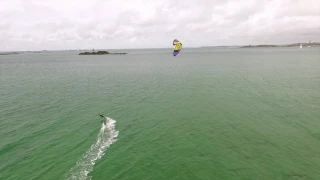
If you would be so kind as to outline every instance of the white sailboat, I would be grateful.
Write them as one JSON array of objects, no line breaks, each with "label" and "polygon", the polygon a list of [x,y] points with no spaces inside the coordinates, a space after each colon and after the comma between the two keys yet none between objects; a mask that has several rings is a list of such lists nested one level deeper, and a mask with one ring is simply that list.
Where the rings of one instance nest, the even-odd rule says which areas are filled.
[{"label": "white sailboat", "polygon": [[302,48],[302,44],[300,44],[300,50]]}]

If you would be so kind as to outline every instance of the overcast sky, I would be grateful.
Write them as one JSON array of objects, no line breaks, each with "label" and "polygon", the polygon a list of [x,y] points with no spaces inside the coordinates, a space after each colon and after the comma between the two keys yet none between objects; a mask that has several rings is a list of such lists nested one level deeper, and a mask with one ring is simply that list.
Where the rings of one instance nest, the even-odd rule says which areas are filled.
[{"label": "overcast sky", "polygon": [[271,43],[275,44],[312,41],[320,41],[320,0],[22,0],[21,0],[0,0],[0,51],[17,50],[40,50],[102,48],[100,49],[157,47],[172,47],[172,41],[176,38],[180,40],[185,47],[191,47],[215,45],[239,45]]}]

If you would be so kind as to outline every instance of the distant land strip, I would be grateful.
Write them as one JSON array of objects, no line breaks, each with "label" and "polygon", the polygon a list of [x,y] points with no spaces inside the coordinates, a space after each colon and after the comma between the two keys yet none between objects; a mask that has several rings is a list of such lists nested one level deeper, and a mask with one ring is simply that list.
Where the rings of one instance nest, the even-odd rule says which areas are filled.
[{"label": "distant land strip", "polygon": [[311,42],[307,43],[295,43],[291,44],[277,45],[255,45],[241,46],[241,48],[252,48],[267,47],[297,47],[301,45],[301,46],[306,47],[316,47],[320,46],[320,42]]}]

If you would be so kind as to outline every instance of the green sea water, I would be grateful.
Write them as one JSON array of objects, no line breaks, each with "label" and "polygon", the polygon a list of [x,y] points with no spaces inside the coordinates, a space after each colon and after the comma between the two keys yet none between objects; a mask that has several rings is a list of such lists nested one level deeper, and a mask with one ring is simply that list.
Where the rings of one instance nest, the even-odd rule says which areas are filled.
[{"label": "green sea water", "polygon": [[[240,48],[186,48],[176,57],[172,57],[172,49],[111,50],[111,52],[130,52],[125,55],[79,56],[77,51],[41,53],[24,53],[0,57],[0,180],[33,180],[44,179],[48,180],[81,179],[140,180],[144,179],[157,180],[210,180],[279,179],[283,180],[304,179],[320,180],[320,48],[254,48],[250,49]],[[105,126],[99,112],[109,118]]]}]

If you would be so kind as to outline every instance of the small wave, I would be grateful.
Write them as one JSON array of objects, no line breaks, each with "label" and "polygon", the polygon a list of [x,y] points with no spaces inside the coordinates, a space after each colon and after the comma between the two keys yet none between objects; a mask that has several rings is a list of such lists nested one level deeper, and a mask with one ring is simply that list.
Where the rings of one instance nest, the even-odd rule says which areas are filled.
[{"label": "small wave", "polygon": [[102,123],[102,126],[99,133],[97,137],[97,140],[75,165],[69,172],[66,177],[69,180],[89,180],[92,178],[91,177],[87,175],[93,170],[93,167],[96,161],[102,157],[109,146],[115,142],[116,142],[116,139],[115,139],[118,135],[118,131],[115,130],[115,123],[116,121],[110,118],[106,117],[105,118],[107,123],[106,124]]}]

